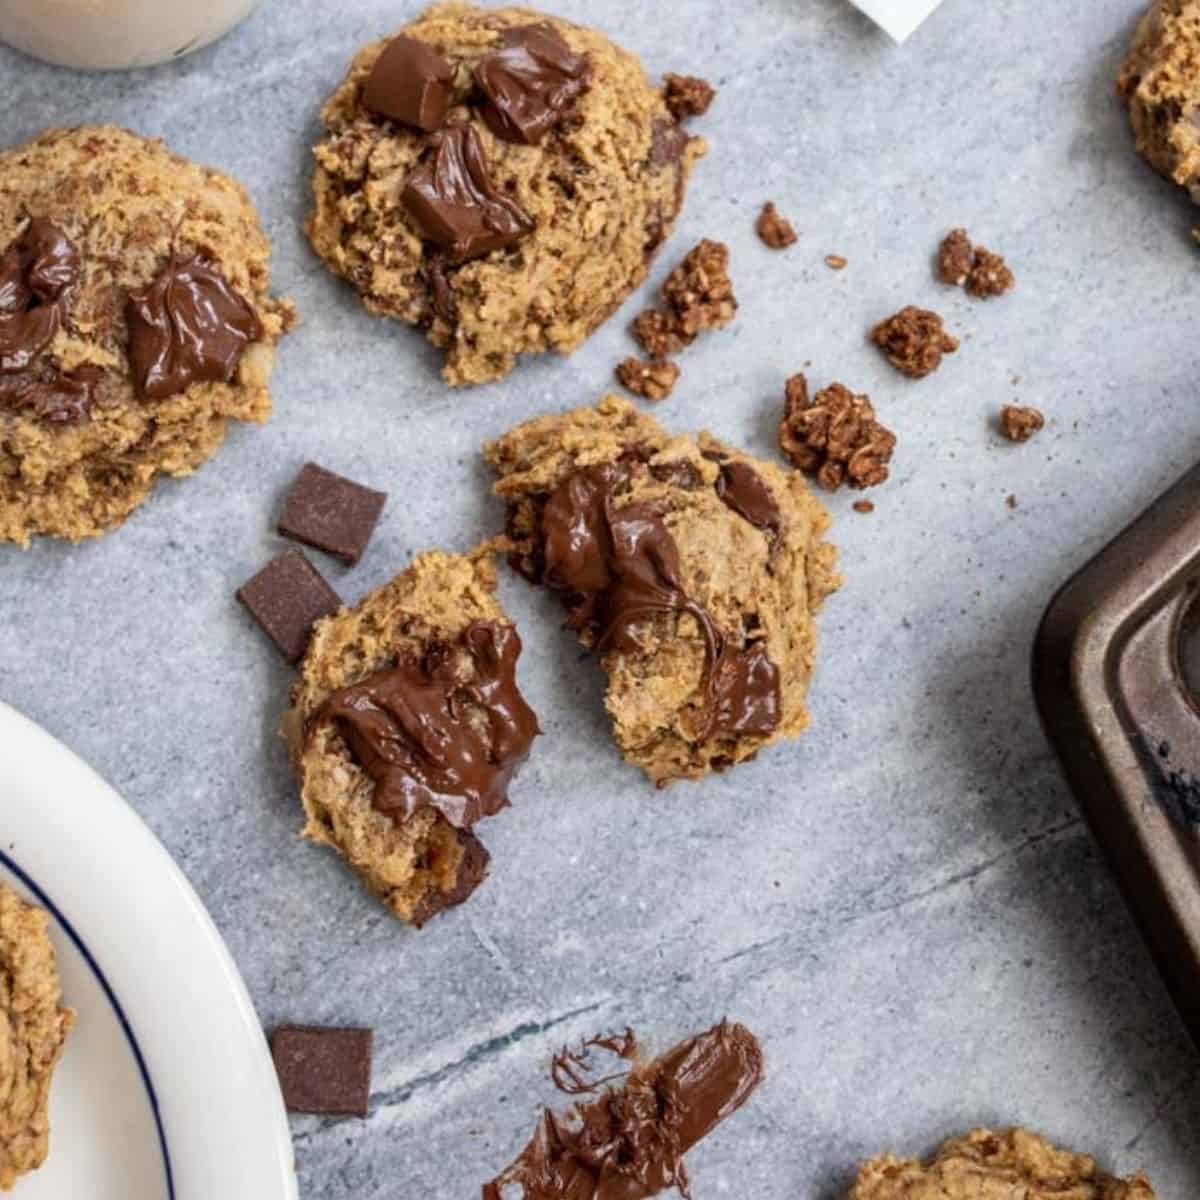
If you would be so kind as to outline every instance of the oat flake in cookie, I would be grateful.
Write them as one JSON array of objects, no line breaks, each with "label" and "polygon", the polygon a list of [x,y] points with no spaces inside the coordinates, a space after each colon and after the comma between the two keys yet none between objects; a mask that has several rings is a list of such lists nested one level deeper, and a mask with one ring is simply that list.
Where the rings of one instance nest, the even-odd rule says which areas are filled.
[{"label": "oat flake in cookie", "polygon": [[644,278],[652,255],[671,232],[694,161],[704,153],[703,140],[687,135],[635,57],[596,32],[527,9],[441,4],[398,33],[364,47],[321,112],[326,134],[315,148],[314,210],[306,227],[314,248],[327,265],[355,285],[369,311],[419,326],[446,355],[444,378],[454,385],[484,382],[507,375],[522,353],[573,352]]},{"label": "oat flake in cookie", "polygon": [[10,888],[0,884],[0,1191],[11,1190],[19,1177],[42,1166],[48,1154],[50,1129],[46,1113],[52,1076],[75,1018],[73,1012],[63,1006],[54,950],[48,936],[48,917],[44,911],[22,901]]},{"label": "oat flake in cookie", "polygon": [[836,585],[834,548],[823,540],[829,518],[800,475],[748,457],[706,435],[674,437],[624,399],[608,396],[598,406],[525,422],[485,448],[485,456],[500,477],[495,490],[507,503],[512,563],[526,577],[559,593],[568,612],[568,626],[597,653],[608,676],[607,704],[621,752],[659,785],[720,770],[751,758],[766,745],[800,734],[808,722],[805,698],[815,659],[815,612]]},{"label": "oat flake in cookie", "polygon": [[293,323],[292,307],[268,294],[268,242],[246,191],[228,176],[174,155],[163,144],[111,126],[51,130],[0,154],[0,540],[26,545],[38,533],[79,540],[118,526],[147,497],[157,475],[188,475],[218,449],[230,420],[265,421],[272,407],[268,386],[277,338]]},{"label": "oat flake in cookie", "polygon": [[468,898],[486,875],[489,855],[473,831],[476,824],[508,804],[507,788],[539,732],[536,717],[519,692],[514,673],[522,643],[496,600],[492,547],[486,544],[466,556],[433,552],[420,555],[403,573],[356,605],[316,624],[283,726],[301,784],[307,838],[335,847],[396,916],[416,926]]}]

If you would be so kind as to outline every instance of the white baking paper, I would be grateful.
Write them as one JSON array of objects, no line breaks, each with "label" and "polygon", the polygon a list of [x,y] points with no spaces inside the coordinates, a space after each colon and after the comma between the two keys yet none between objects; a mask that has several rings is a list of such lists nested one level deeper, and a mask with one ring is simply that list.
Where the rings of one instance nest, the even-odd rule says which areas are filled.
[{"label": "white baking paper", "polygon": [[851,0],[857,7],[874,20],[891,36],[898,42],[903,42],[940,4],[943,0]]}]

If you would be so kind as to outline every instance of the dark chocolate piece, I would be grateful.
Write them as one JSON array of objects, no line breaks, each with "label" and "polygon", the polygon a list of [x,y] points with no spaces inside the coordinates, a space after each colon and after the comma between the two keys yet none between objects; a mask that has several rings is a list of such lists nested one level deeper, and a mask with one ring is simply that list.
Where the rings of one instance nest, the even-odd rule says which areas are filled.
[{"label": "dark chocolate piece", "polygon": [[391,40],[378,59],[364,86],[362,104],[370,111],[427,132],[436,131],[444,126],[453,92],[454,71],[450,64],[424,42],[401,34]]},{"label": "dark chocolate piece", "polygon": [[68,374],[55,367],[44,373],[33,370],[8,374],[0,373],[0,408],[30,412],[35,417],[51,424],[75,424],[87,418],[94,400],[95,389],[103,373],[101,368],[84,364]]},{"label": "dark chocolate piece", "polygon": [[0,374],[24,371],[45,348],[62,326],[80,271],[79,253],[64,232],[48,220],[35,217],[0,258]]},{"label": "dark chocolate piece", "polygon": [[279,533],[324,551],[351,565],[358,562],[369,541],[387,498],[386,494],[365,487],[310,462],[303,467],[288,492],[277,528]]},{"label": "dark chocolate piece", "polygon": [[680,158],[690,139],[689,135],[674,121],[666,118],[655,118],[651,128],[651,143],[649,153],[649,161],[651,165],[661,167],[677,162]]},{"label": "dark chocolate piece", "polygon": [[269,1041],[286,1108],[296,1113],[368,1116],[373,1034],[371,1029],[296,1025],[282,1025],[275,1029]]},{"label": "dark chocolate piece", "polygon": [[764,1076],[761,1050],[754,1036],[744,1027],[723,1022],[712,1029],[686,1041],[653,1062],[631,1072],[622,1088],[609,1090],[589,1103],[576,1105],[564,1118],[544,1110],[537,1130],[520,1156],[501,1174],[482,1188],[482,1200],[501,1200],[512,1190],[524,1200],[642,1200],[674,1186],[686,1197],[690,1190],[683,1156],[721,1122],[744,1104]]},{"label": "dark chocolate piece", "polygon": [[423,237],[447,249],[451,261],[459,262],[510,246],[533,231],[534,223],[516,201],[497,188],[490,176],[482,142],[472,126],[453,125],[430,136],[430,153],[410,174],[403,188],[402,201]]},{"label": "dark chocolate piece", "polygon": [[476,836],[468,830],[459,829],[458,839],[463,852],[454,885],[449,891],[431,891],[423,897],[409,919],[411,924],[419,929],[433,917],[465,902],[486,878],[490,861],[490,854]]},{"label": "dark chocolate piece", "polygon": [[587,56],[574,53],[554,27],[543,24],[508,28],[502,35],[503,47],[483,60],[475,69],[475,78],[486,99],[482,109],[483,120],[498,138],[519,144],[535,145],[568,114],[574,102],[587,85],[590,75],[590,65]]},{"label": "dark chocolate piece", "polygon": [[277,556],[238,590],[237,599],[244,605],[289,662],[296,663],[305,653],[314,622],[339,610],[341,603],[336,593],[300,551],[289,548]]},{"label": "dark chocolate piece", "polygon": [[335,721],[357,762],[376,783],[371,801],[378,811],[401,821],[425,806],[435,808],[454,826],[467,830],[483,817],[494,815],[508,803],[507,788],[539,731],[537,719],[516,686],[515,665],[521,649],[520,638],[512,625],[480,620],[471,623],[455,643],[433,643],[422,657],[403,653],[395,666],[377,671],[360,682],[331,693],[313,719]]},{"label": "dark chocolate piece", "polygon": [[568,628],[590,634],[597,650],[636,653],[640,648],[632,627],[654,614],[689,613],[701,627],[706,643],[705,693],[707,716],[703,734],[768,734],[777,726],[781,707],[778,672],[761,643],[737,641],[720,628],[706,608],[687,595],[682,585],[678,547],[660,515],[647,503],[622,504],[618,495],[630,479],[632,464],[618,463],[583,468],[563,481],[548,498],[542,513],[543,583],[561,592],[568,607]]},{"label": "dark chocolate piece", "polygon": [[245,347],[263,337],[263,328],[253,307],[235,291],[216,268],[195,255],[183,262],[172,257],[146,289],[129,293],[127,307],[130,342],[129,352],[135,384],[143,398],[162,399],[184,391],[195,382],[231,382]]},{"label": "dark chocolate piece", "polygon": [[717,494],[726,505],[751,524],[765,533],[773,540],[777,538],[782,524],[781,512],[772,492],[756,471],[745,462],[736,460],[722,463],[716,486]]}]

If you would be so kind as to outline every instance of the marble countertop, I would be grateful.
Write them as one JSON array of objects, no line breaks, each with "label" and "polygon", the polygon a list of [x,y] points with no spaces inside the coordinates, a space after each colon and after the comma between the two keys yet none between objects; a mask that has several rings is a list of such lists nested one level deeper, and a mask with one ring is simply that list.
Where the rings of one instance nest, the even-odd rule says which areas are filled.
[{"label": "marble countertop", "polygon": [[[1141,0],[1095,0],[1058,12],[1041,0],[951,0],[901,49],[843,0],[552,1],[561,15],[601,25],[643,55],[648,70],[703,73],[720,86],[687,210],[646,288],[569,360],[530,362],[502,384],[452,393],[439,382],[436,356],[413,332],[372,319],[310,253],[301,234],[318,107],[357,47],[418,11],[408,0],[271,0],[218,45],[165,68],[132,74],[72,75],[0,50],[0,143],[18,142],[46,125],[115,120],[234,173],[250,186],[275,245],[275,284],[297,301],[304,322],[282,347],[269,426],[234,430],[222,452],[191,481],[165,483],[121,531],[93,544],[0,550],[0,695],[67,742],[124,793],[179,861],[226,937],[264,1020],[367,1024],[378,1030],[372,1113],[368,1120],[293,1119],[302,1195],[327,1200],[473,1196],[531,1133],[550,1052],[574,1036],[629,1023],[660,1047],[729,1013],[761,1035],[771,1075],[753,1102],[690,1158],[696,1199],[839,1200],[858,1158],[887,1147],[916,1152],[976,1123],[1026,1123],[1121,1170],[1148,1168],[1166,1200],[1200,1195],[1190,1122],[1200,1102],[1200,1065],[1042,736],[1031,699],[1027,658],[1036,622],[1057,585],[1200,456],[1195,377],[1196,211],[1136,157],[1112,81]],[[561,630],[555,604],[507,576],[501,589],[526,641],[521,680],[547,729],[506,813],[485,828],[493,874],[471,903],[414,934],[388,917],[331,854],[307,845],[278,727],[290,673],[232,595],[281,546],[271,529],[284,487],[307,458],[391,493],[368,556],[352,571],[318,560],[347,600],[390,578],[421,547],[468,547],[501,519],[477,447],[519,419],[596,399],[631,346],[624,327],[674,260],[704,234],[728,241],[741,308],[735,325],[687,351],[680,386],[654,413],[674,428],[702,428],[770,456],[783,377],[811,360],[810,378],[867,390],[900,439],[892,478],[863,517],[844,493],[831,498],[846,584],[824,611],[810,733],[719,779],[657,793],[620,762],[607,735],[597,669]],[[893,372],[863,338],[867,327],[906,302],[936,306],[965,341],[936,377],[914,385]],[[941,233],[959,223],[1009,258],[1020,279],[1014,295],[983,305],[934,282],[929,263]],[[988,424],[1012,400],[1044,408],[1049,427],[1025,447],[1006,445]],[[780,256],[757,243],[752,220],[766,198],[795,220],[802,240]],[[850,259],[840,274],[822,263],[831,252]]]}]

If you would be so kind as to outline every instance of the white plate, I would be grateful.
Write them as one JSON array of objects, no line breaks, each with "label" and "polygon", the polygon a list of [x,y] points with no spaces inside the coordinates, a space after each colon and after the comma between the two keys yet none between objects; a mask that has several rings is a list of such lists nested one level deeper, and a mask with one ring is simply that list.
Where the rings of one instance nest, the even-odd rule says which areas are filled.
[{"label": "white plate", "polygon": [[15,711],[0,702],[0,879],[49,910],[65,996],[79,1016],[51,1088],[51,1151],[44,1168],[18,1181],[13,1200],[295,1200],[298,1195],[289,1127],[264,1036],[234,963],[194,891],[158,841],[119,796],[70,751]]}]

